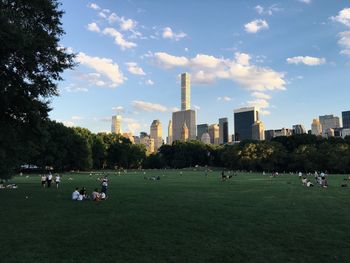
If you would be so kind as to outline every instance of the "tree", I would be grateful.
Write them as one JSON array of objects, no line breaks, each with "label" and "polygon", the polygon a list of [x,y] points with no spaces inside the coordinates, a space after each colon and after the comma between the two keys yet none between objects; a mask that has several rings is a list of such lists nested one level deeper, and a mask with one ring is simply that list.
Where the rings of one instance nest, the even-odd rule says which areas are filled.
[{"label": "tree", "polygon": [[61,73],[66,69],[72,68],[74,55],[68,53],[66,49],[59,46],[60,37],[64,34],[60,21],[63,13],[59,8],[59,3],[55,0],[1,0],[0,5],[0,37],[1,41],[0,50],[0,167],[0,177],[9,177],[14,168],[30,157],[27,155],[32,154],[31,147],[40,144],[42,121],[47,119],[49,110],[49,98],[58,95],[57,88],[57,82],[61,80]]}]

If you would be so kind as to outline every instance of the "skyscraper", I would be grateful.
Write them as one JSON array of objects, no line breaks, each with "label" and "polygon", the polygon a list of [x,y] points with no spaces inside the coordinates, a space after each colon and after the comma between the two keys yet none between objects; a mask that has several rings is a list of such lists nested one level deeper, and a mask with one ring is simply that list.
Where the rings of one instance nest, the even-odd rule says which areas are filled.
[{"label": "skyscraper", "polygon": [[189,132],[189,140],[196,140],[196,112],[190,109],[190,75],[187,73],[182,73],[181,76],[181,111],[173,112],[172,117],[172,129],[173,141],[181,140],[182,130],[183,125],[185,122]]},{"label": "skyscraper", "polygon": [[172,129],[173,129],[172,126],[172,122],[170,119],[168,126],[168,131],[167,144],[171,145],[173,140]]},{"label": "skyscraper", "polygon": [[121,128],[121,123],[122,119],[121,115],[115,115],[117,116],[112,116],[112,120],[111,131],[113,133],[120,134],[122,133]]},{"label": "skyscraper", "polygon": [[252,139],[252,126],[258,119],[259,121],[259,116],[258,111],[256,107],[244,107],[246,108],[242,108],[234,110],[234,125],[235,141],[240,141],[248,139]]},{"label": "skyscraper", "polygon": [[190,74],[186,73],[182,73],[184,74],[181,74],[181,111],[189,110],[190,108]]},{"label": "skyscraper", "polygon": [[305,128],[302,124],[295,124],[297,125],[293,125],[293,134],[303,134],[307,133],[306,129]]},{"label": "skyscraper", "polygon": [[322,134],[322,126],[319,120],[317,119],[313,119],[313,121],[311,125],[311,134],[318,136],[321,136]]},{"label": "skyscraper", "polygon": [[203,142],[205,144],[210,144],[210,135],[206,132],[207,133],[203,133],[201,137],[201,142]]},{"label": "skyscraper", "polygon": [[224,144],[228,143],[228,119],[226,118],[220,118],[219,121],[219,144]]},{"label": "skyscraper", "polygon": [[150,138],[154,140],[154,151],[157,151],[161,146],[163,142],[162,135],[162,128],[161,124],[159,120],[154,120],[151,125],[150,130]]},{"label": "skyscraper", "polygon": [[252,129],[252,139],[254,140],[258,140],[260,141],[265,139],[265,133],[264,126],[263,122],[259,121],[257,121],[253,124]]},{"label": "skyscraper", "polygon": [[209,126],[209,130],[210,140],[211,144],[219,144],[219,125],[217,124],[213,124]]},{"label": "skyscraper", "polygon": [[340,126],[340,124],[339,117],[332,115],[325,115],[323,116],[319,116],[319,120],[322,126],[323,136],[326,137],[327,137],[327,130],[332,129],[339,128]]},{"label": "skyscraper", "polygon": [[344,111],[343,113],[342,111],[342,116],[343,128],[350,128],[350,111]]},{"label": "skyscraper", "polygon": [[197,139],[200,140],[201,140],[202,136],[204,133],[208,133],[209,129],[209,125],[207,124],[200,124],[198,125],[197,126]]}]

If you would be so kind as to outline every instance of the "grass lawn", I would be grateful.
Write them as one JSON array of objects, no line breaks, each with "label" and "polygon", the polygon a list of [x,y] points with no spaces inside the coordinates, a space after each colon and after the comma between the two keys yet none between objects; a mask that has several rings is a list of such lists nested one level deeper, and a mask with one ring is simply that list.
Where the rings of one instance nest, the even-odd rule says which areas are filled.
[{"label": "grass lawn", "polygon": [[[220,181],[220,172],[210,172],[207,178],[203,172],[184,171],[181,176],[179,171],[146,171],[146,175],[141,172],[129,172],[123,175],[109,174],[109,199],[101,202],[86,201],[82,202],[70,200],[73,188],[85,186],[89,192],[100,185],[97,174],[64,174],[60,188],[41,189],[39,176],[17,177],[11,181],[18,184],[19,189],[0,189],[0,262],[168,262],[308,262],[350,262],[350,187],[341,188],[344,176],[329,176],[329,189],[323,189],[319,187],[307,188],[302,186],[298,177],[289,175],[272,178],[258,174],[241,174],[225,182]],[[143,176],[158,176],[162,177],[160,181],[145,180]]]}]

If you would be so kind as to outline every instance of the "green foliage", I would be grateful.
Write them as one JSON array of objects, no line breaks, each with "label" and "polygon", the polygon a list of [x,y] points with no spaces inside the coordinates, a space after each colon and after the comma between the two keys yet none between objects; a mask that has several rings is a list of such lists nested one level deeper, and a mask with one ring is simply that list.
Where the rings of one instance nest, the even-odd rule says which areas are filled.
[{"label": "green foliage", "polygon": [[43,121],[47,118],[50,109],[48,98],[57,95],[57,82],[61,80],[61,74],[64,70],[74,67],[73,54],[68,54],[66,50],[58,45],[60,38],[64,33],[60,22],[63,12],[59,10],[59,3],[55,0],[1,0],[0,5],[0,37],[1,41],[0,50],[0,157],[0,178],[10,177],[15,168],[38,153],[41,142]]}]

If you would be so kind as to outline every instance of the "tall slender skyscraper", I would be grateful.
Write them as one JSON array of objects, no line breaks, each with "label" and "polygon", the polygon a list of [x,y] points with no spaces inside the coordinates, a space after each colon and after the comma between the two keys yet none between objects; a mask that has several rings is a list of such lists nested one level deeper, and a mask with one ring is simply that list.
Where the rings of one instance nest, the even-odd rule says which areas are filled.
[{"label": "tall slender skyscraper", "polygon": [[159,120],[154,120],[151,125],[150,130],[150,138],[154,140],[154,151],[157,151],[161,146],[163,142],[162,135],[162,128],[161,124]]},{"label": "tall slender skyscraper", "polygon": [[121,123],[122,119],[121,115],[115,115],[117,116],[112,116],[112,120],[111,131],[113,133],[120,134],[122,133],[121,128]]},{"label": "tall slender skyscraper", "polygon": [[252,128],[254,123],[259,120],[258,108],[254,107],[245,107],[247,108],[242,108],[235,110],[234,111],[234,125],[235,137],[235,141],[240,141],[248,139],[252,139]]},{"label": "tall slender skyscraper", "polygon": [[171,145],[173,140],[172,129],[172,122],[170,119],[168,126],[168,131],[167,144]]},{"label": "tall slender skyscraper", "polygon": [[182,73],[184,74],[181,74],[181,111],[189,110],[190,108],[190,74],[186,73]]},{"label": "tall slender skyscraper", "polygon": [[311,134],[318,136],[321,136],[322,134],[322,126],[319,120],[317,119],[313,119],[313,121],[311,125]]},{"label": "tall slender skyscraper", "polygon": [[185,122],[189,132],[189,140],[196,140],[196,112],[190,109],[190,75],[187,73],[182,73],[181,76],[181,111],[173,112],[172,117],[173,141],[180,140],[181,139],[183,125]]},{"label": "tall slender skyscraper", "polygon": [[228,119],[226,118],[220,118],[219,121],[219,144],[224,144],[228,143]]}]

